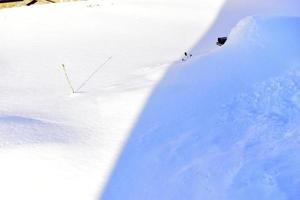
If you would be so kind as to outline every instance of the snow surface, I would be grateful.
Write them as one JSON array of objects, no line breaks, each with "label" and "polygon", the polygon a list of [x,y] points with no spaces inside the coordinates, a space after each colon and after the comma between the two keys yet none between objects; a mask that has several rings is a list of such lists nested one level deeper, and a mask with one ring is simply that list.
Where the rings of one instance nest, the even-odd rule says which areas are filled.
[{"label": "snow surface", "polygon": [[299,128],[300,112],[299,108],[300,76],[300,49],[299,45],[300,25],[300,17],[248,17],[243,20],[231,31],[228,41],[224,47],[206,56],[194,59],[183,64],[173,65],[163,80],[157,87],[151,96],[130,136],[103,195],[103,199],[239,199],[300,199],[299,185],[300,159],[298,152],[300,148],[300,135]]},{"label": "snow surface", "polygon": [[[69,199],[76,200],[97,199],[102,190],[122,147],[151,90],[163,75],[169,64],[180,58],[184,51],[191,47],[212,23],[223,2],[195,2],[187,6],[181,1],[166,1],[162,3],[155,1],[90,1],[47,5],[0,10],[1,31],[0,36],[0,63],[1,69],[0,92],[0,162],[0,199],[39,199]],[[60,64],[65,65],[75,89],[81,87],[78,93],[71,95]],[[101,67],[108,57],[113,58]],[[87,82],[85,81],[95,72],[94,76]],[[199,14],[199,9],[204,11]]]},{"label": "snow surface", "polygon": [[[299,199],[299,157],[296,153],[299,147],[297,124],[299,116],[300,97],[298,89],[299,75],[299,19],[295,17],[249,17],[241,21],[231,32],[229,40],[224,47],[213,50],[216,37],[225,35],[242,18],[248,15],[264,14],[271,15],[299,15],[299,4],[296,0],[280,1],[246,1],[192,0],[141,0],[107,0],[57,4],[0,10],[1,31],[0,36],[0,161],[0,199],[75,199],[282,199]],[[77,93],[71,95],[61,67],[64,63]],[[184,63],[180,62],[183,52],[188,50],[193,53],[193,58]]]}]

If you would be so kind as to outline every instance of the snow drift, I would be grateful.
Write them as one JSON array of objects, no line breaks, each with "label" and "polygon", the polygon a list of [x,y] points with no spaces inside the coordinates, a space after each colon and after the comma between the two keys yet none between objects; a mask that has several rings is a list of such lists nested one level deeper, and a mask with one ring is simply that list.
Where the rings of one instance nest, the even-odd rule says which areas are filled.
[{"label": "snow drift", "polygon": [[123,150],[101,198],[106,200],[119,199],[202,199],[284,199],[295,200],[300,198],[300,157],[298,153],[300,149],[300,134],[299,130],[300,114],[300,18],[294,17],[261,17],[256,16],[243,19],[231,32],[227,43],[214,53],[188,61],[183,64],[174,64],[154,91],[144,109]]}]

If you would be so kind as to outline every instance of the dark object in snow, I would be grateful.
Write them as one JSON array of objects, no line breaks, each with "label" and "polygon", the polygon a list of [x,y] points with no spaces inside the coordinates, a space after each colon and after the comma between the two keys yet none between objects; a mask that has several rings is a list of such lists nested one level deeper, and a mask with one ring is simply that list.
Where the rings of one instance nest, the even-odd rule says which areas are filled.
[{"label": "dark object in snow", "polygon": [[[40,1],[38,0],[33,0],[31,1],[25,5],[30,6]],[[46,2],[55,3],[55,1],[51,0],[45,0],[41,2]]]},{"label": "dark object in snow", "polygon": [[227,37],[219,37],[217,42],[215,43],[219,46],[220,46],[224,45],[227,40]]},{"label": "dark object in snow", "polygon": [[186,61],[187,59],[192,57],[192,54],[188,54],[187,52],[184,52],[184,58],[182,58],[182,61]]},{"label": "dark object in snow", "polygon": [[34,4],[37,3],[37,0],[33,0],[28,3],[25,5],[29,6]]}]

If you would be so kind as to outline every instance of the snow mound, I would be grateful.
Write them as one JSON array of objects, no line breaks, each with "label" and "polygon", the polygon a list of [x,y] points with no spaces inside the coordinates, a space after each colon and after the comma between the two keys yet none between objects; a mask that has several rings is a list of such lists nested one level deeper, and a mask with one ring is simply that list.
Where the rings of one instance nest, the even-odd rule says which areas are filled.
[{"label": "snow mound", "polygon": [[280,44],[282,47],[290,45],[295,46],[297,40],[297,36],[299,33],[297,26],[299,26],[299,17],[276,17],[254,16],[249,16],[240,21],[231,31],[229,37],[229,42],[236,42],[243,46],[247,41],[247,46],[252,45],[256,45],[262,42],[266,47],[271,45],[278,48]]},{"label": "snow mound", "polygon": [[300,114],[300,18],[294,17],[255,17],[245,18],[233,29],[226,44],[210,55],[172,66],[169,71],[148,100],[147,104],[129,138],[101,198],[106,199],[174,199],[208,199],[212,200],[229,199],[282,199],[295,200],[300,198],[300,166],[300,134],[299,130]]},{"label": "snow mound", "polygon": [[54,123],[32,118],[10,115],[2,115],[0,118],[0,146],[5,147],[15,145],[35,144],[40,143],[66,143],[75,142],[77,137],[75,133],[71,130],[67,130],[67,128]]}]

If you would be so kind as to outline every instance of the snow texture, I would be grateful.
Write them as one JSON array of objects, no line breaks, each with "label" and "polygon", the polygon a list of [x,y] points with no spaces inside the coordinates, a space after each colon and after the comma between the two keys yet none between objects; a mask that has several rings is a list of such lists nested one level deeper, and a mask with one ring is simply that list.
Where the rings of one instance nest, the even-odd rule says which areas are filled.
[{"label": "snow texture", "polygon": [[[34,200],[74,200],[107,199],[111,200],[160,199],[299,199],[299,134],[298,127],[300,103],[299,14],[299,0],[245,0],[92,0],[88,1],[44,5],[0,10],[0,170],[0,199],[11,200],[27,199]],[[231,30],[228,40],[221,48],[215,45],[216,37],[227,36]],[[65,68],[76,93],[72,94],[65,79],[62,64]],[[181,63],[185,51],[194,55],[186,61]]]},{"label": "snow texture", "polygon": [[246,17],[230,33],[228,41],[223,48],[208,55],[180,65],[173,66],[152,94],[133,131],[125,147],[108,184],[102,199],[212,199],[300,199],[299,187],[300,158],[298,154],[300,142],[299,122],[300,118],[299,102],[300,82],[300,50],[299,46],[300,18],[286,17]]}]

